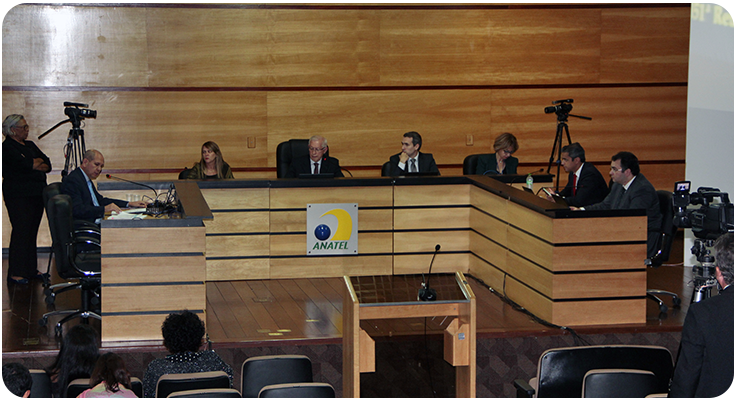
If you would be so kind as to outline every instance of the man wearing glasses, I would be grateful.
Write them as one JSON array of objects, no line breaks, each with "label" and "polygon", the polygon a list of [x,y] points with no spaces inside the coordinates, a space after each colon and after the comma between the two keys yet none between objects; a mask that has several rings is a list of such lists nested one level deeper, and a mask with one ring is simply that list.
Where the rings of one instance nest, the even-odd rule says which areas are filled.
[{"label": "man wearing glasses", "polygon": [[439,175],[440,173],[432,154],[427,153],[423,153],[419,151],[422,145],[422,137],[416,132],[412,131],[404,134],[402,138],[402,152],[396,155],[391,156],[389,161],[391,168],[391,176],[401,176],[410,173],[429,173]]},{"label": "man wearing glasses", "polygon": [[302,157],[295,158],[291,164],[285,178],[295,178],[305,174],[318,175],[331,175],[335,177],[344,177],[340,167],[338,159],[324,155],[328,150],[327,140],[321,136],[312,136],[309,141],[308,154]]},{"label": "man wearing glasses", "polygon": [[599,210],[622,209],[645,209],[647,217],[647,258],[655,255],[657,251],[657,245],[662,225],[662,216],[656,191],[652,184],[640,172],[637,156],[629,152],[620,152],[612,157],[611,168],[609,174],[613,182],[610,192],[602,202],[580,208],[571,207],[572,210]]}]

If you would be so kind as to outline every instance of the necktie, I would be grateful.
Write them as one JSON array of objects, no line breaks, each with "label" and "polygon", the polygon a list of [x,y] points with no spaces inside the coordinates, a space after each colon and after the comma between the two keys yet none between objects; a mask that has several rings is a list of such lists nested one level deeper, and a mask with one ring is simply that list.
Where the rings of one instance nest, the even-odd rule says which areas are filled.
[{"label": "necktie", "polygon": [[87,181],[88,187],[89,190],[91,195],[92,201],[95,207],[96,207],[100,206],[95,194],[91,181]]},{"label": "necktie", "polygon": [[314,165],[314,175],[319,174],[319,163],[315,162]]},{"label": "necktie", "polygon": [[575,174],[573,174],[572,187],[572,193],[574,197],[576,195],[576,191],[577,187],[576,188],[577,182],[577,175]]},{"label": "necktie", "polygon": [[417,172],[416,164],[415,163],[415,159],[410,159],[409,161],[410,163],[409,172]]}]

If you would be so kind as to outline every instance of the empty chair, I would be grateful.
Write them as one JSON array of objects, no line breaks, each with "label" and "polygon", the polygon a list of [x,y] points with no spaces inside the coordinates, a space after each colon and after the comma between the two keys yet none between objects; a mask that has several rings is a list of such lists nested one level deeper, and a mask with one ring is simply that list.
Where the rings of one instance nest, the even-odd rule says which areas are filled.
[{"label": "empty chair", "polygon": [[581,391],[585,375],[588,371],[596,369],[633,369],[650,371],[654,374],[657,380],[656,390],[652,393],[668,393],[669,381],[673,373],[673,363],[671,353],[664,347],[652,346],[602,345],[600,346],[591,346],[560,348],[547,350],[540,357],[538,365],[537,376],[527,382],[519,379],[514,381],[518,397],[532,397],[577,398],[581,396]]},{"label": "empty chair", "polygon": [[52,390],[50,377],[48,375],[44,370],[40,369],[29,369],[32,379],[32,384],[30,396],[29,398],[52,398]]},{"label": "empty chair", "polygon": [[249,358],[243,363],[241,381],[241,390],[243,398],[257,398],[262,388],[269,385],[292,383],[309,383],[313,382],[311,361],[308,357],[300,355],[279,355],[275,356],[262,356]]},{"label": "empty chair", "polygon": [[[671,252],[672,244],[678,229],[673,220],[674,216],[674,208],[672,198],[672,192],[657,189],[657,193],[661,212],[663,217],[662,221],[661,236],[659,242],[659,247],[657,254],[646,260],[645,264],[651,267],[658,267],[668,260]],[[672,296],[673,306],[677,307],[681,304],[681,300],[677,294],[669,291],[653,289],[647,289],[647,297],[657,302],[662,313],[666,313],[668,308],[659,296],[663,295]]]},{"label": "empty chair", "polygon": [[167,374],[163,375],[158,379],[156,389],[156,398],[167,398],[171,393],[190,390],[209,389],[226,389],[230,388],[230,380],[228,374],[223,371],[214,371],[210,372],[187,373],[179,374]]},{"label": "empty chair", "polygon": [[584,377],[583,381],[582,396],[585,398],[643,398],[658,391],[658,385],[656,376],[652,372],[632,369],[596,369],[587,372]]},{"label": "empty chair", "polygon": [[220,388],[222,389],[203,389],[193,390],[179,391],[169,394],[167,398],[241,398],[240,392],[235,389],[229,388],[231,389]]},{"label": "empty chair", "polygon": [[324,383],[290,383],[286,384],[269,385],[262,388],[258,396],[260,398],[335,398],[335,393],[334,389],[330,384]]}]

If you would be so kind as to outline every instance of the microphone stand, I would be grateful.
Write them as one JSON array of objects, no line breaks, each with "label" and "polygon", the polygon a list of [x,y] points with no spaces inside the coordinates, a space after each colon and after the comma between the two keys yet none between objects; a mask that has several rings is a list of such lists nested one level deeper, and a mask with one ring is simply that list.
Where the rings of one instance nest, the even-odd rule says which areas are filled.
[{"label": "microphone stand", "polygon": [[437,298],[437,294],[435,290],[430,288],[429,284],[429,280],[431,275],[431,271],[434,259],[435,259],[436,255],[440,249],[440,245],[438,243],[435,248],[435,252],[434,252],[432,260],[431,260],[427,279],[425,283],[424,282],[418,293],[418,300],[425,301],[425,302],[430,301],[435,301]]}]

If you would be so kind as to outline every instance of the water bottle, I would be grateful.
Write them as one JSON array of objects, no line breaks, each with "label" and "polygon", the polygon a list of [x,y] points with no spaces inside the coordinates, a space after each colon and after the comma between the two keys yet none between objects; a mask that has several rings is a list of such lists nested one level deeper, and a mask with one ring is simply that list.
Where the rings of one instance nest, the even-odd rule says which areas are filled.
[{"label": "water bottle", "polygon": [[528,188],[533,190],[533,178],[531,174],[531,173],[527,175],[526,180],[526,184]]}]

